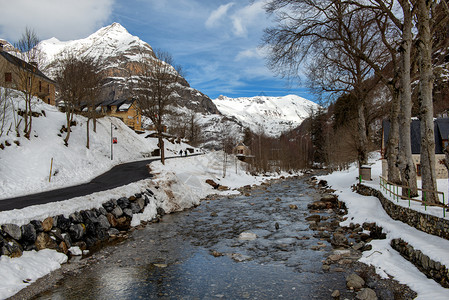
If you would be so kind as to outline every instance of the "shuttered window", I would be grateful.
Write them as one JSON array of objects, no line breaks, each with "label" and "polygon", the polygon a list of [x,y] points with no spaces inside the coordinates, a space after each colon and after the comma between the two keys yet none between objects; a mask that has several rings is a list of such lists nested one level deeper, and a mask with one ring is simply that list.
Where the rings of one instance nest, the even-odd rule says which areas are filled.
[{"label": "shuttered window", "polygon": [[5,82],[12,82],[12,73],[8,72],[6,72],[5,75]]}]

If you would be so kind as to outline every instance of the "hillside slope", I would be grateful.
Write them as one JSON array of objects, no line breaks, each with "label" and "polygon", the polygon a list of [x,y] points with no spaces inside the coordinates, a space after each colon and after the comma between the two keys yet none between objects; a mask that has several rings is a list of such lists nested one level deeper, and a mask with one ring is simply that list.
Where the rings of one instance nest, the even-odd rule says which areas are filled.
[{"label": "hillside slope", "polygon": [[[157,148],[157,139],[145,138],[145,134],[139,135],[125,125],[120,119],[105,117],[98,120],[96,134],[92,130],[93,126],[91,122],[90,141],[90,149],[86,149],[86,118],[76,115],[74,119],[77,123],[72,129],[68,147],[65,146],[63,140],[65,133],[61,133],[61,127],[66,123],[65,114],[58,111],[56,107],[44,103],[40,100],[33,98],[33,111],[41,113],[39,117],[33,118],[33,131],[29,140],[21,136],[17,136],[14,130],[15,117],[17,122],[21,117],[13,116],[11,105],[6,115],[4,131],[0,139],[1,148],[0,153],[0,198],[7,198],[87,182],[118,164],[125,162],[143,159],[149,156],[150,152]],[[166,142],[167,155],[177,155],[180,149],[185,149],[188,145]],[[16,105],[15,109],[24,105],[22,97],[13,95],[11,100]],[[112,135],[118,139],[118,143],[113,146],[113,160],[111,160],[111,127]],[[51,182],[49,182],[50,166],[53,158],[53,164]],[[23,128],[23,121],[18,128],[21,135]],[[2,94],[5,90],[0,88]],[[8,131],[10,124],[12,129]]]}]

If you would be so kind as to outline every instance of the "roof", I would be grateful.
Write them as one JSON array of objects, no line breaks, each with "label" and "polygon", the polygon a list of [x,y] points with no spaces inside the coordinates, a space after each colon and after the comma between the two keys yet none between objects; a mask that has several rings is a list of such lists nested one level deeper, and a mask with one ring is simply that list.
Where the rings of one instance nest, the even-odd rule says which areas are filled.
[{"label": "roof", "polygon": [[21,59],[4,51],[0,51],[0,56],[4,57],[7,61],[21,68],[42,78],[47,81],[54,83],[54,81],[48,77],[36,67],[32,64],[28,63]]},{"label": "roof", "polygon": [[[434,125],[435,147],[435,154],[443,154],[443,145],[442,140],[449,140],[449,118],[438,118],[434,120]],[[414,119],[411,122],[410,130],[411,142],[412,154],[420,154],[421,142],[420,124],[420,120]],[[384,137],[385,145],[387,144],[389,135],[390,127],[390,123],[387,119],[383,121]]]},{"label": "roof", "polygon": [[113,99],[111,100],[106,100],[100,103],[99,105],[102,106],[106,106],[108,107],[113,106],[117,106],[117,111],[127,111],[135,101],[135,99]]}]

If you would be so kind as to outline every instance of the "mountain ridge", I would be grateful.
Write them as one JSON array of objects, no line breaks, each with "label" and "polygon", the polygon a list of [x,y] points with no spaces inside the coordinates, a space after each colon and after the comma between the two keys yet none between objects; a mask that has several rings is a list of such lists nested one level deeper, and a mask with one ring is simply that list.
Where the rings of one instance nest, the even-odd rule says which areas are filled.
[{"label": "mountain ridge", "polygon": [[278,137],[283,133],[297,127],[309,116],[312,111],[318,109],[319,105],[311,101],[296,95],[288,95],[280,97],[270,96],[240,97],[236,98],[232,98],[221,95],[212,101],[222,114],[230,118],[234,118],[245,127],[249,128],[256,133],[263,133],[272,137]]}]

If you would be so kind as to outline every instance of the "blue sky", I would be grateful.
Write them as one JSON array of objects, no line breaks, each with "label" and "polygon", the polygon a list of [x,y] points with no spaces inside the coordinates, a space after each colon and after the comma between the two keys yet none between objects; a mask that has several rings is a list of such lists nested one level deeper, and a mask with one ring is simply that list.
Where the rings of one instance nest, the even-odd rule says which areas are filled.
[{"label": "blue sky", "polygon": [[139,37],[153,47],[168,51],[186,72],[186,77],[191,86],[214,98],[222,94],[231,97],[256,96],[263,92],[267,95],[276,96],[295,94],[311,100],[315,99],[314,95],[298,84],[287,84],[286,80],[276,77],[266,66],[265,53],[260,47],[263,30],[272,23],[262,7],[265,0],[237,0],[233,1],[219,0],[97,0],[58,1],[52,0],[14,0],[0,0],[4,18],[0,18],[0,37],[13,42],[19,38],[26,25],[34,29],[43,40],[54,36],[63,41],[86,37],[100,28],[115,22],[122,24],[130,33]]}]

